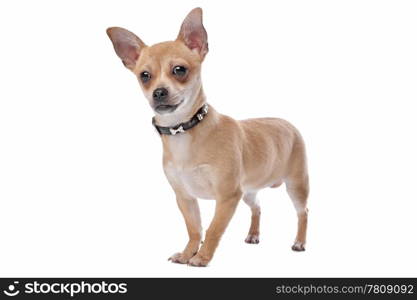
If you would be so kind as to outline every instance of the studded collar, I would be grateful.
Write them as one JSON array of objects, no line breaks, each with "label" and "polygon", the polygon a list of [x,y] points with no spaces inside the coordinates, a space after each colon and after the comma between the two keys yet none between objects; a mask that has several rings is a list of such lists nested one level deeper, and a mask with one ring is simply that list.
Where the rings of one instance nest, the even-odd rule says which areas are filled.
[{"label": "studded collar", "polygon": [[171,135],[175,135],[179,133],[183,133],[188,130],[192,128],[202,121],[204,118],[208,113],[208,104],[204,104],[190,120],[186,122],[180,123],[172,127],[166,127],[160,126],[156,124],[155,117],[152,118],[152,123],[154,127],[155,127],[159,134]]}]

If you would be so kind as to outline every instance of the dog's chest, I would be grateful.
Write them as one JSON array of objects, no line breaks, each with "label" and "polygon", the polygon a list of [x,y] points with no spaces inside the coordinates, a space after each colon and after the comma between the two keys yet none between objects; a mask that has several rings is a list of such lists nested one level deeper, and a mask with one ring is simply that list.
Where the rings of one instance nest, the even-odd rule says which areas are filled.
[{"label": "dog's chest", "polygon": [[212,189],[211,178],[210,165],[205,163],[198,163],[197,154],[193,151],[190,139],[186,134],[182,136],[177,136],[174,138],[167,141],[166,146],[170,154],[166,161],[164,163],[164,170],[167,177],[171,184],[176,188],[184,189],[186,193],[195,198],[209,199],[213,199],[214,197]]}]

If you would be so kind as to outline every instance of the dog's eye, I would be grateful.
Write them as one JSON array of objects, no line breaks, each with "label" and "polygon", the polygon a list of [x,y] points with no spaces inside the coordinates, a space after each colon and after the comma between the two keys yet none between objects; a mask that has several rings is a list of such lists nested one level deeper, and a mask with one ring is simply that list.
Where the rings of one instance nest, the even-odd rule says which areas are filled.
[{"label": "dog's eye", "polygon": [[140,78],[143,83],[144,83],[148,82],[151,78],[151,74],[149,72],[145,71],[141,73],[140,74]]},{"label": "dog's eye", "polygon": [[175,66],[172,71],[173,74],[179,77],[181,77],[185,76],[187,72],[187,68],[183,66]]}]

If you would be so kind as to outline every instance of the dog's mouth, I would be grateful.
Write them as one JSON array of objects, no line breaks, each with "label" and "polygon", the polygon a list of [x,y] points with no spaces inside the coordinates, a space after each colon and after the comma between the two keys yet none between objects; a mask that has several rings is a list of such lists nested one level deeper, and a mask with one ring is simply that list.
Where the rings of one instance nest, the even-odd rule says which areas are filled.
[{"label": "dog's mouth", "polygon": [[161,114],[164,114],[173,112],[182,104],[183,100],[182,100],[178,103],[173,105],[163,104],[159,105],[155,107],[155,111],[156,111]]}]

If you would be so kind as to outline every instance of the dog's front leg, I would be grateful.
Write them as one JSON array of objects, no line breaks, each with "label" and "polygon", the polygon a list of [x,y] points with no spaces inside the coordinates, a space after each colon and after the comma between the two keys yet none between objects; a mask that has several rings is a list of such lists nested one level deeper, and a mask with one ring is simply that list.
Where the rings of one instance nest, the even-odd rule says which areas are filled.
[{"label": "dog's front leg", "polygon": [[169,258],[172,262],[184,264],[188,263],[191,258],[196,254],[199,248],[202,237],[202,231],[200,213],[198,203],[196,199],[188,196],[177,194],[177,203],[179,208],[183,215],[186,225],[189,237],[189,241],[186,246],[182,253],[176,253]]},{"label": "dog's front leg", "polygon": [[221,196],[216,199],[216,205],[215,214],[213,219],[206,233],[203,245],[196,255],[192,257],[189,261],[189,265],[196,266],[206,266],[212,258],[220,240],[236,209],[238,203],[243,193],[239,190],[227,196]]}]

